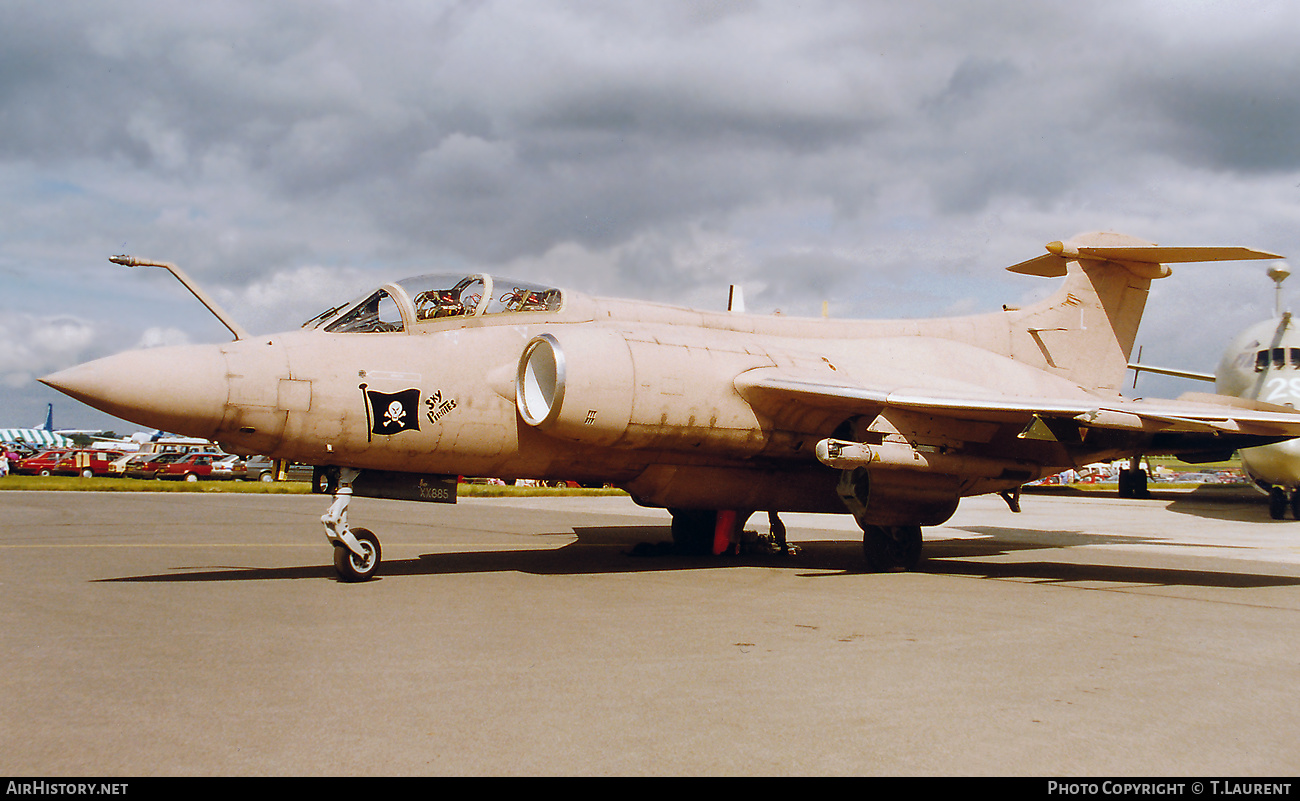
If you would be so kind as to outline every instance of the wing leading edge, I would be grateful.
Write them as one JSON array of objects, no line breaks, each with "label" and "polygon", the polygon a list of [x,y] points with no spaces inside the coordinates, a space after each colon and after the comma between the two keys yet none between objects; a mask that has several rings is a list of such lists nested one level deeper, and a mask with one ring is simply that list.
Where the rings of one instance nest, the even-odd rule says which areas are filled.
[{"label": "wing leading edge", "polygon": [[923,389],[870,387],[854,383],[830,383],[823,380],[790,374],[767,367],[742,373],[734,382],[737,390],[752,406],[778,419],[794,413],[805,406],[873,417],[890,408],[971,421],[1031,424],[1035,418],[1067,419],[1082,427],[1140,432],[1154,434],[1197,434],[1216,433],[1255,436],[1272,441],[1280,437],[1300,437],[1300,412],[1286,407],[1212,394],[1188,393],[1175,400],[1131,400],[1095,396],[1081,391],[1079,397],[1028,397],[985,392],[961,393]]}]

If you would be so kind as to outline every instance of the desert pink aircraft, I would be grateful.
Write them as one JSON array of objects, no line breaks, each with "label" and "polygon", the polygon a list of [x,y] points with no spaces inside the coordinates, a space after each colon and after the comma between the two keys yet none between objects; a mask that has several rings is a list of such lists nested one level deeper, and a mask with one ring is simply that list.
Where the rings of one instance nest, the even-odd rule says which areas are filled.
[{"label": "desert pink aircraft", "polygon": [[682,552],[720,553],[733,548],[747,519],[758,511],[852,513],[863,530],[865,559],[870,570],[911,570],[922,555],[922,528],[948,521],[962,497],[1000,492],[1015,512],[1022,484],[1072,467],[1144,453],[1208,457],[1300,435],[1300,414],[1291,408],[1209,394],[1167,400],[1129,400],[1119,394],[1151,281],[1170,274],[1169,263],[1279,257],[1238,247],[1166,247],[1104,232],[1046,245],[1048,253],[1009,268],[1018,274],[1065,279],[1056,294],[1032,306],[970,317],[857,321],[696,310],[635,300],[611,299],[487,275],[425,276],[394,282],[321,313],[296,331],[250,336],[175,266],[116,256],[114,262],[169,268],[233,332],[234,342],[124,352],[50,375],[43,382],[108,413],[146,426],[214,440],[233,453],[262,454],[312,465],[333,502],[323,520],[340,578],[354,582],[374,576],[382,556],[374,533],[347,525],[347,504],[352,494],[454,503],[457,476],[552,479],[615,484],[640,504],[670,510],[674,542]]}]

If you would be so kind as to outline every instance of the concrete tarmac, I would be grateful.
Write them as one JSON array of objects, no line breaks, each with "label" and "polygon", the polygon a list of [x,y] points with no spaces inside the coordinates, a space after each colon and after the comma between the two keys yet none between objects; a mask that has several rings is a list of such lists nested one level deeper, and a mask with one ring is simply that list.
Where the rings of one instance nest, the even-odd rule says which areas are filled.
[{"label": "concrete tarmac", "polygon": [[[848,516],[783,515],[798,554],[712,558],[630,556],[637,543],[668,540],[668,516],[616,497],[465,499],[453,506],[356,499],[349,520],[380,535],[385,561],[378,579],[358,586],[336,582],[319,517],[329,504],[324,496],[5,492],[0,493],[0,772],[24,776],[367,775],[771,775],[1292,776],[1300,766],[1300,522],[1269,520],[1264,503],[1218,503],[1186,495],[1144,500],[1027,496],[1018,515],[996,498],[968,499],[949,524],[926,530],[926,557],[917,573],[862,573],[860,534]],[[765,533],[766,519],[756,514],[749,527]]]}]

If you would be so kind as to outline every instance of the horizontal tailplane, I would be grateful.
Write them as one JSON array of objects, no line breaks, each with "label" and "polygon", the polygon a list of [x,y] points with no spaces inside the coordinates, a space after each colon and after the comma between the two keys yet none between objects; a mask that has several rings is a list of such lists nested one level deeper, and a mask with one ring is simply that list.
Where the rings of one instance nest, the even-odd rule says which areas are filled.
[{"label": "horizontal tailplane", "polygon": [[1126,372],[1136,334],[1144,311],[1151,280],[1170,275],[1168,264],[1197,262],[1281,258],[1274,254],[1242,247],[1164,247],[1120,234],[1091,232],[1064,242],[1048,243],[1048,254],[1008,267],[1010,272],[1045,277],[1067,277],[1060,290],[1044,302],[1010,313],[1013,357],[1028,361],[1091,390],[1118,394]]},{"label": "horizontal tailplane", "polygon": [[[1108,261],[1131,265],[1166,265],[1170,264],[1282,258],[1275,254],[1243,247],[1219,246],[1164,247],[1152,244],[1121,246],[1091,246],[1057,241],[1046,245],[1048,254],[1008,267],[1009,272],[1044,277],[1064,277],[1067,273],[1067,263],[1081,260]],[[1113,234],[1091,234],[1078,239],[1094,237],[1112,237],[1129,238]],[[1166,268],[1157,275],[1147,276],[1153,278],[1167,276],[1170,271]]]}]

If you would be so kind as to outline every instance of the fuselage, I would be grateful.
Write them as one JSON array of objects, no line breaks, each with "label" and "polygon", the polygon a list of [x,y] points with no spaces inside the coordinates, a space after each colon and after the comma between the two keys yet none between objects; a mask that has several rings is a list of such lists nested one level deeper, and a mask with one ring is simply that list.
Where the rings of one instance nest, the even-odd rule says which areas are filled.
[{"label": "fuselage", "polygon": [[[47,382],[112,414],[160,429],[212,439],[234,452],[264,454],[310,464],[425,473],[606,482],[626,487],[642,502],[664,506],[845,511],[834,489],[837,473],[815,459],[815,443],[852,424],[854,414],[841,408],[806,408],[777,420],[758,411],[737,392],[735,380],[747,371],[774,368],[819,381],[861,381],[898,390],[918,387],[965,396],[995,395],[1012,386],[1023,397],[1093,397],[1062,374],[1041,334],[1024,335],[1016,312],[930,320],[851,321],[701,311],[644,302],[600,298],[482,276],[424,276],[392,284],[321,315],[302,329],[225,343],[127,352],[50,376]],[[1131,447],[1131,437],[1100,433],[1087,443],[1024,439],[1019,428],[971,422],[946,433],[936,421],[933,442],[961,442],[975,459],[1010,455],[1034,465],[1032,474],[963,476],[957,491],[966,495],[999,490]],[[564,412],[540,427],[521,420],[521,353],[542,334],[563,354]],[[888,422],[877,421],[876,439],[889,438]]]}]

